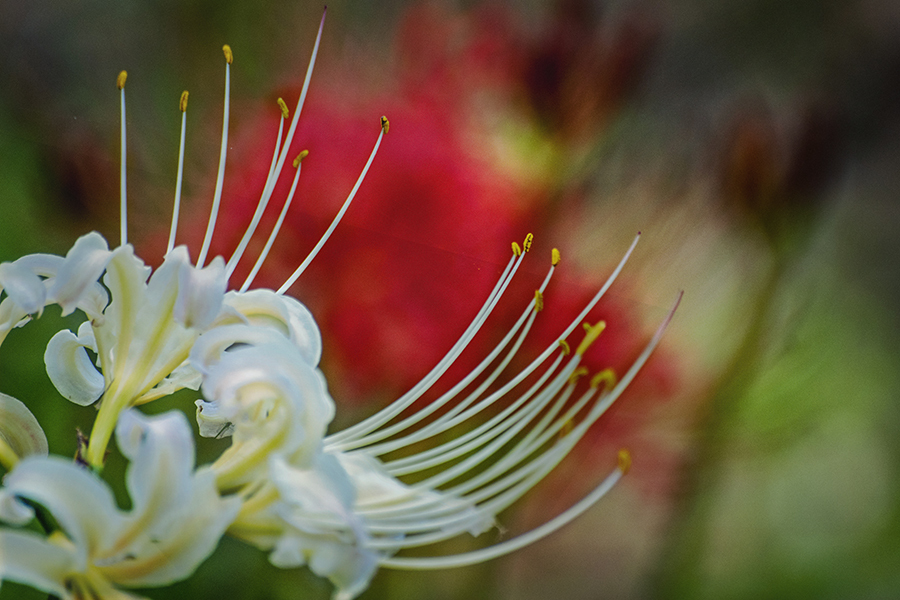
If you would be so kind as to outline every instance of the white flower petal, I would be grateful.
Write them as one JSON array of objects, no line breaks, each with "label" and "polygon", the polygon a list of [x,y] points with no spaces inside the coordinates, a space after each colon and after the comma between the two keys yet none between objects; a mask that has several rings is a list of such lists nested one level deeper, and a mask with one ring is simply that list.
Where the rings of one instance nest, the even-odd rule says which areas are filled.
[{"label": "white flower petal", "polygon": [[33,509],[18,498],[4,489],[0,487],[0,521],[20,526],[28,524],[35,516]]},{"label": "white flower petal", "polygon": [[270,460],[271,479],[278,489],[280,498],[275,510],[289,526],[270,556],[270,562],[279,567],[285,568],[307,564],[315,574],[328,578],[335,586],[334,599],[339,600],[350,600],[366,589],[378,566],[378,554],[365,549],[366,536],[360,520],[351,510],[355,500],[355,490],[348,475],[334,456],[320,453],[310,469],[298,469],[290,465],[281,456],[273,456]]},{"label": "white flower petal", "polygon": [[190,427],[183,413],[174,410],[154,417],[144,416],[136,410],[128,410],[121,413],[116,429],[116,438],[119,449],[130,462],[126,480],[132,503],[132,513],[139,514],[163,510],[177,500],[177,495],[189,488],[194,465],[194,444]]},{"label": "white flower petal", "polygon": [[202,382],[202,375],[188,363],[183,363],[153,388],[135,401],[136,406],[152,400],[170,395],[182,389],[198,390]]},{"label": "white flower petal", "polygon": [[28,313],[11,298],[7,297],[0,302],[0,344],[12,329],[25,323],[28,319]]},{"label": "white flower petal", "polygon": [[2,529],[0,533],[0,580],[4,579],[21,583],[64,598],[70,597],[64,585],[65,578],[77,568],[77,559],[71,550],[49,542],[39,536],[29,532],[21,532]]},{"label": "white flower petal", "polygon": [[229,292],[226,296],[225,303],[245,318],[249,324],[267,327],[275,329],[290,339],[298,348],[303,358],[313,366],[318,365],[322,350],[322,344],[320,331],[311,313],[303,304],[291,297],[278,294],[270,290],[258,289],[243,293]]},{"label": "white flower petal", "polygon": [[89,323],[85,322],[80,328],[78,337],[69,330],[61,330],[51,338],[47,346],[44,357],[47,372],[51,381],[62,396],[75,403],[84,406],[92,404],[101,396],[105,388],[105,381],[103,376],[96,368],[87,353],[86,347],[96,351],[96,344]]},{"label": "white flower petal", "polygon": [[190,264],[186,248],[182,246],[172,251],[166,258],[167,262],[172,257],[179,262],[178,277],[178,293],[174,311],[175,320],[189,328],[205,329],[214,321],[220,312],[227,285],[224,258],[216,257],[206,268],[197,268]]},{"label": "white flower petal", "polygon": [[21,261],[9,262],[0,264],[0,291],[5,291],[10,299],[26,313],[39,313],[46,304],[46,291],[42,279],[30,269],[23,265]]},{"label": "white flower petal", "polygon": [[222,499],[218,494],[213,473],[205,468],[194,473],[194,446],[189,424],[183,413],[174,410],[155,417],[146,417],[134,409],[122,413],[116,432],[119,448],[132,461],[127,474],[127,484],[132,500],[133,508],[124,531],[126,536],[117,540],[114,555],[108,556],[103,572],[111,581],[134,586],[167,584],[188,577],[214,549],[225,530],[235,517],[240,505],[237,498]]},{"label": "white flower petal", "polygon": [[220,326],[203,333],[198,339],[191,350],[189,359],[191,364],[204,375],[221,360],[226,351],[237,346],[260,346],[268,344],[278,344],[288,341],[285,337],[273,329],[242,324],[230,324]]},{"label": "white flower petal", "polygon": [[103,273],[112,255],[105,240],[99,233],[92,232],[79,238],[67,254],[59,268],[49,292],[50,301],[57,303],[62,307],[64,316],[75,310]]},{"label": "white flower petal", "polygon": [[117,530],[121,529],[122,522],[111,491],[101,479],[91,472],[65,459],[55,456],[39,457],[31,456],[22,460],[4,479],[4,486],[7,492],[37,502],[45,507],[83,555],[84,559],[99,549],[110,545]]},{"label": "white flower petal", "polygon": [[203,437],[222,438],[231,436],[234,431],[234,425],[230,420],[234,416],[225,416],[221,410],[218,403],[214,402],[209,402],[199,399],[194,402],[197,407],[196,416],[200,435]]},{"label": "white flower petal", "polygon": [[[245,326],[227,326],[213,330],[201,337],[194,349],[199,354],[209,351],[201,346],[205,335],[214,335],[212,346],[220,349],[222,341],[216,336],[225,329],[248,335],[230,336],[226,330],[223,340],[234,340],[238,345],[221,352],[219,361],[208,367],[202,389],[207,400],[218,403],[217,412],[235,424],[234,440],[236,444],[262,436],[278,435],[278,451],[289,454],[296,465],[310,460],[319,449],[328,425],[334,416],[334,403],[327,391],[324,377],[301,357],[296,347],[278,333]],[[257,346],[248,344],[246,340],[255,337],[268,341]],[[263,469],[265,464],[257,459],[258,465]],[[257,407],[266,407],[261,412]]]},{"label": "white flower petal", "polygon": [[48,445],[46,436],[35,417],[22,402],[11,396],[0,393],[0,435],[20,458],[30,455],[46,455],[48,451]]},{"label": "white flower petal", "polygon": [[321,358],[322,346],[321,333],[311,313],[307,307],[292,297],[282,295],[281,298],[287,308],[289,316],[290,334],[291,339],[311,365],[317,366]]}]

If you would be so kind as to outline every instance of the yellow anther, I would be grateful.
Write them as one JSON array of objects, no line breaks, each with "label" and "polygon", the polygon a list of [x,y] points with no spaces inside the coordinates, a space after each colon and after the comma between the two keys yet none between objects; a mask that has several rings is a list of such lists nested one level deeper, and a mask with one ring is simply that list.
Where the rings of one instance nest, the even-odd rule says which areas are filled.
[{"label": "yellow anther", "polygon": [[582,325],[583,328],[585,332],[589,332],[591,330],[592,326],[588,322],[584,322]]},{"label": "yellow anther", "polygon": [[593,376],[590,382],[591,387],[598,388],[603,384],[605,392],[611,389],[617,384],[617,378],[613,369],[608,368],[599,372]]},{"label": "yellow anther", "polygon": [[233,64],[233,53],[231,48],[228,44],[224,44],[222,48],[227,64]]},{"label": "yellow anther", "polygon": [[182,112],[186,112],[188,102],[189,92],[186,90],[182,92],[179,103],[179,110]]},{"label": "yellow anther", "polygon": [[570,419],[564,423],[562,427],[559,432],[558,436],[560,439],[565,437],[571,433],[574,428],[574,422]]},{"label": "yellow anther", "polygon": [[294,160],[293,163],[293,167],[295,168],[299,167],[300,164],[305,157],[308,156],[309,152],[308,150],[302,150],[297,156]]},{"label": "yellow anther", "polygon": [[517,242],[513,241],[511,245],[512,247],[513,254],[518,257],[522,255],[522,250],[520,246]]},{"label": "yellow anther", "polygon": [[580,366],[574,370],[568,378],[568,382],[571,384],[575,384],[581,377],[586,376],[589,372],[586,366]]},{"label": "yellow anther", "polygon": [[387,134],[389,132],[389,128],[390,124],[389,121],[386,116],[382,116],[381,119],[381,123],[382,129],[384,134]]},{"label": "yellow anther", "polygon": [[288,120],[289,116],[289,110],[287,105],[283,99],[280,96],[277,100],[277,103],[282,113],[283,118]]},{"label": "yellow anther", "polygon": [[540,312],[543,308],[544,304],[542,292],[538,289],[539,290],[535,290],[535,312]]},{"label": "yellow anther", "polygon": [[118,74],[116,83],[117,89],[122,90],[124,87],[127,77],[127,72],[123,70]]},{"label": "yellow anther", "polygon": [[622,473],[623,475],[627,474],[631,467],[632,461],[630,454],[627,449],[623,449],[618,450],[617,460],[618,464],[618,468]]},{"label": "yellow anther", "polygon": [[586,326],[586,335],[576,350],[576,354],[583,355],[594,341],[595,341],[606,327],[605,321],[599,321],[595,326]]},{"label": "yellow anther", "polygon": [[551,262],[552,266],[556,266],[560,263],[561,259],[560,251],[556,248],[553,248],[551,252]]},{"label": "yellow anther", "polygon": [[524,252],[528,252],[531,248],[533,240],[533,236],[534,237],[532,233],[528,233],[525,238],[523,244],[523,246]]},{"label": "yellow anther", "polygon": [[568,355],[571,353],[571,349],[567,341],[563,339],[559,341],[559,344],[562,349],[563,356],[564,355]]}]

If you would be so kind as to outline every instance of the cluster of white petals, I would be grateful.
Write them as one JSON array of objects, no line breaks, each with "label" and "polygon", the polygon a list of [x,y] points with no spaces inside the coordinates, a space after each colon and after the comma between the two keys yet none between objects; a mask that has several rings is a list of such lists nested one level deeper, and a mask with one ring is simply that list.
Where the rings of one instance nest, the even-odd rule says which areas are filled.
[{"label": "cluster of white petals", "polygon": [[96,474],[58,456],[35,456],[24,458],[5,478],[0,493],[0,520],[15,525],[26,525],[34,516],[35,510],[46,510],[60,527],[45,537],[27,530],[0,529],[0,578],[21,582],[67,599],[137,597],[116,590],[114,586],[141,587],[162,585],[188,577],[213,550],[241,506],[237,498],[221,498],[216,487],[214,473],[208,468],[194,469],[194,443],[190,426],[182,412],[170,412],[157,417],[146,417],[131,409],[121,414],[115,433],[119,449],[131,461],[125,478],[133,508],[127,512],[119,511],[109,487]]},{"label": "cluster of white petals", "polygon": [[[111,250],[103,237],[93,232],[78,239],[65,257],[37,254],[0,264],[0,342],[51,304],[61,305],[64,316],[79,309],[85,318],[76,331],[62,330],[50,339],[43,357],[49,378],[63,397],[77,405],[98,407],[87,445],[73,461],[48,454],[48,442],[36,419],[22,402],[0,392],[0,465],[6,470],[0,496],[0,579],[24,583],[67,600],[136,598],[119,588],[163,586],[190,576],[226,532],[269,553],[270,562],[281,569],[305,566],[333,583],[335,600],[350,600],[364,591],[378,568],[445,568],[483,561],[512,551],[551,533],[595,503],[628,470],[628,456],[582,501],[528,534],[456,556],[404,557],[406,548],[427,546],[464,534],[476,536],[496,526],[496,516],[528,492],[559,463],[630,382],[655,347],[672,313],[620,381],[603,370],[577,395],[583,353],[598,337],[604,325],[589,326],[574,353],[565,342],[614,281],[634,247],[634,243],[601,290],[561,334],[522,372],[506,372],[543,306],[543,294],[560,259],[554,249],[549,273],[510,331],[477,367],[421,411],[412,407],[442,377],[486,322],[518,270],[531,245],[531,235],[514,252],[480,311],[446,355],[422,381],[388,407],[345,431],[328,434],[336,409],[319,365],[323,349],[321,334],[310,310],[285,293],[322,246],[353,199],[389,126],[384,116],[376,145],[340,212],[316,247],[278,291],[248,288],[272,244],[296,189],[302,153],[281,215],[249,277],[237,291],[227,291],[229,280],[260,220],[284,165],[308,86],[322,30],[321,25],[294,118],[285,134],[285,104],[268,177],[255,215],[232,258],[205,260],[217,215],[227,147],[229,66],[226,70],[226,99],[218,183],[207,234],[196,264],[183,246],[175,247],[184,137],[169,248],[159,269],[150,270],[126,241],[124,157],[122,179],[122,244]],[[201,437],[230,437],[230,446],[211,464],[196,468],[193,433],[184,413],[176,410],[148,418],[137,407],[182,389],[202,391],[196,402],[196,423]],[[133,506],[120,510],[108,484],[100,477],[113,434],[120,452],[130,461],[125,482]],[[120,76],[124,154],[124,71]],[[225,47],[228,65],[234,55]]]}]

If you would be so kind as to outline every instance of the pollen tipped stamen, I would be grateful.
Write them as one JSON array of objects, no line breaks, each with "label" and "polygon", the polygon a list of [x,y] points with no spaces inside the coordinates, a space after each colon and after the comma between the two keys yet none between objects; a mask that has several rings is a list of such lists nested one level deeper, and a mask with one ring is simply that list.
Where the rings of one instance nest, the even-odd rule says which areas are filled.
[{"label": "pollen tipped stamen", "polygon": [[[467,437],[464,444],[449,443],[385,464],[391,472],[408,474],[423,472],[463,457],[460,461],[414,485],[412,489],[435,489],[454,481],[459,482],[442,491],[464,501],[454,509],[428,498],[411,494],[408,500],[390,504],[370,503],[359,507],[372,535],[406,534],[387,539],[379,537],[371,540],[370,548],[392,552],[404,548],[431,544],[471,530],[473,519],[491,517],[517,500],[547,475],[567,455],[588,429],[620,395],[649,357],[671,319],[681,295],[644,350],[617,384],[612,370],[602,371],[592,378],[589,387],[576,402],[566,408],[577,381],[571,375],[579,369],[581,356],[603,329],[598,325],[587,327],[584,339],[563,370],[556,370],[564,356],[569,355],[562,335],[554,347],[561,347],[556,363],[548,372],[556,373],[550,383],[540,382],[541,390],[535,397],[527,392],[525,404],[516,403],[512,412],[504,413],[475,428],[476,435]],[[439,568],[468,564],[510,552],[555,531],[592,505],[627,471],[630,464],[628,454],[620,454],[618,468],[585,498],[559,516],[527,534],[484,550],[449,557],[384,559],[383,565],[401,568]],[[569,325],[566,335],[580,322],[603,293],[598,293],[585,311]],[[610,279],[614,279],[633,248],[634,243]],[[464,418],[473,414],[477,404],[459,415]],[[568,427],[569,434],[560,435]],[[497,452],[504,453],[497,461]]]},{"label": "pollen tipped stamen", "polygon": [[[413,500],[403,505],[407,512],[403,514],[398,507],[372,508],[364,511],[372,532],[398,532],[403,529],[414,534],[401,538],[375,539],[372,548],[394,551],[404,548],[430,544],[455,536],[469,529],[474,515],[492,516],[517,500],[547,475],[567,455],[588,429],[618,397],[644,364],[658,343],[680,301],[680,295],[672,309],[638,358],[610,393],[601,393],[597,387],[590,387],[576,403],[560,416],[556,417],[574,386],[570,384],[544,418],[510,451],[484,471],[478,472],[474,461],[469,466],[478,473],[468,481],[444,491],[475,505],[470,511],[448,512],[431,501]],[[565,512],[541,526],[512,540],[473,552],[443,557],[383,559],[382,566],[423,569],[462,566],[496,557],[532,543],[565,525],[600,499],[630,468],[630,454],[620,450],[616,469],[588,495]],[[599,398],[568,435],[557,439],[544,452],[539,450],[579,414],[595,397]]]},{"label": "pollen tipped stamen", "polygon": [[389,422],[414,403],[452,364],[480,329],[506,289],[518,269],[524,256],[511,257],[495,286],[473,320],[457,341],[445,355],[425,377],[406,393],[391,404],[374,415],[347,429],[327,437],[325,442],[331,447],[343,449],[346,444],[352,443]]},{"label": "pollen tipped stamen", "polygon": [[293,164],[296,169],[296,171],[289,193],[273,229],[261,253],[248,276],[240,288],[240,292],[245,292],[252,283],[262,266],[268,255],[281,228],[295,193],[302,167],[302,159],[309,153],[304,149],[295,159]]},{"label": "pollen tipped stamen", "polygon": [[[386,131],[386,127],[383,126],[372,151],[360,175],[347,198],[328,228],[312,250],[300,265],[281,287],[278,289],[277,293],[282,294],[286,292],[301,275],[319,252],[330,237],[343,217],[356,195],[374,160]],[[382,121],[387,121],[383,116]]]},{"label": "pollen tipped stamen", "polygon": [[271,198],[276,179],[275,174],[280,152],[287,147],[282,145],[282,139],[287,110],[286,106],[281,98],[278,98],[281,115],[275,146],[263,190],[251,220],[238,245],[226,265],[226,277],[230,278],[254,234]]},{"label": "pollen tipped stamen", "polygon": [[[463,434],[433,448],[419,452],[412,456],[393,460],[384,464],[393,475],[400,475],[412,473],[441,464],[447,460],[461,456],[474,447],[466,445],[470,442],[481,437],[483,433],[490,430],[514,413],[540,389],[558,369],[563,359],[560,354],[535,383],[512,404],[486,422]],[[483,408],[481,404],[485,407],[504,394],[495,393],[459,417],[448,421],[446,427],[442,427],[438,433],[445,431],[471,418]],[[393,448],[387,447],[388,451],[396,450],[403,446]],[[432,437],[436,432],[428,432]]]},{"label": "pollen tipped stamen", "polygon": [[[308,65],[300,95],[289,128],[281,143],[283,122],[279,128],[278,140],[281,146],[276,145],[275,155],[278,161],[273,160],[259,203],[261,205],[267,204],[274,190],[275,185],[281,175],[297,126],[304,105],[321,41],[325,18],[325,12],[323,12],[310,60]],[[228,262],[230,270],[225,271],[230,275],[243,252],[242,249],[240,253],[236,252]],[[282,103],[278,103],[285,121],[287,117],[286,104],[282,108]]]},{"label": "pollen tipped stamen", "polygon": [[[560,390],[566,386],[568,368],[564,368],[545,388],[541,389],[555,370],[560,361],[556,361],[546,372],[543,378],[524,393],[512,404],[483,424],[475,428],[472,435],[463,435],[467,442],[451,450],[444,444],[444,451],[428,460],[420,460],[420,455],[387,463],[387,467],[392,474],[409,474],[438,466],[483,446],[487,447],[439,474],[433,476],[417,485],[432,488],[448,483],[495,456],[497,451],[525,427],[529,421],[537,416]],[[397,468],[394,462],[402,462],[407,466],[401,469]]]},{"label": "pollen tipped stamen", "polygon": [[[361,447],[358,440],[386,424],[397,416],[419,398],[446,370],[459,355],[483,323],[499,298],[492,298],[498,289],[504,289],[508,283],[504,278],[511,267],[515,264],[514,273],[525,254],[516,254],[513,246],[514,253],[509,264],[486,302],[470,326],[457,343],[428,375],[403,396],[381,411],[352,427],[326,438],[326,444],[335,449],[341,449]],[[601,288],[560,336],[539,355],[515,380],[519,381],[545,361],[585,317],[599,301],[621,272],[639,240],[640,234],[638,234],[615,269]]]},{"label": "pollen tipped stamen", "polygon": [[218,170],[213,202],[211,209],[207,228],[197,263],[197,267],[203,267],[210,247],[219,211],[224,182],[224,175],[227,156],[228,142],[228,131],[230,107],[230,69],[234,58],[230,47],[226,45],[222,47],[226,59],[223,121]]},{"label": "pollen tipped stamen", "polygon": [[170,231],[166,252],[167,255],[174,248],[179,217],[181,199],[183,182],[183,172],[185,152],[186,122],[186,114],[189,92],[184,90],[180,98],[179,105],[179,109],[182,114],[181,123],[178,165],[177,170],[176,187]]},{"label": "pollen tipped stamen", "polygon": [[[537,313],[526,307],[517,321],[507,334],[495,347],[474,369],[440,397],[406,419],[353,441],[348,447],[355,448],[366,446],[365,451],[373,455],[381,455],[414,442],[422,440],[447,430],[478,413],[494,402],[529,374],[525,372],[520,373],[503,387],[478,403],[476,407],[463,413],[464,410],[477,401],[506,368],[518,351],[531,328]],[[436,420],[406,436],[373,446],[372,444],[399,434],[420,422],[456,398],[458,394],[479,377],[510,342],[519,331],[516,341],[492,373],[483,380],[475,390]],[[536,292],[541,293],[547,286],[552,276],[552,269],[546,276],[542,285]]]}]

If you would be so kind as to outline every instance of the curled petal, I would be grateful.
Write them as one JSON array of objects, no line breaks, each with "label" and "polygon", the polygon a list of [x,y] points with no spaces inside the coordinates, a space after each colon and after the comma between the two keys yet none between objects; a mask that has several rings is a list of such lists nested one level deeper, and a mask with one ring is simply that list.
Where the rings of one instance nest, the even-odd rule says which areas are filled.
[{"label": "curled petal", "polygon": [[100,398],[105,388],[105,381],[103,376],[95,367],[85,349],[96,350],[95,340],[89,322],[84,322],[79,328],[79,336],[74,335],[70,330],[61,330],[50,339],[44,357],[47,372],[50,379],[62,396],[75,403],[84,406],[90,405]]},{"label": "curled petal", "polygon": [[0,487],[0,521],[20,526],[28,524],[35,516],[33,509],[14,495],[9,493],[4,489]]},{"label": "curled petal", "polygon": [[[248,340],[265,331],[247,326],[227,326],[210,331],[214,335],[223,329],[243,327],[246,334],[231,339],[239,345],[221,353],[220,360],[208,369],[203,385],[204,396],[209,400],[218,403],[219,414],[236,425],[235,442],[252,438],[265,431],[273,434],[276,429],[285,433],[278,434],[280,451],[287,453],[297,452],[310,459],[320,446],[329,422],[333,419],[335,409],[323,376],[300,357],[296,347],[280,334],[269,332],[269,340],[257,346],[247,344]],[[206,351],[200,345],[205,335],[201,337],[194,349],[202,354]],[[219,346],[219,340],[215,340],[214,346]]]},{"label": "curled petal", "polygon": [[311,313],[303,304],[291,297],[278,294],[270,290],[260,289],[242,293],[232,292],[226,295],[225,303],[230,308],[235,310],[248,324],[272,328],[283,334],[295,344],[304,359],[313,366],[318,365],[322,350],[321,333]]},{"label": "curled petal", "polygon": [[285,337],[272,329],[241,324],[230,324],[220,326],[206,332],[200,336],[190,352],[190,363],[199,371],[204,374],[208,374],[211,368],[219,362],[229,348],[240,346],[260,346],[268,344],[281,344],[285,342]]},{"label": "curled petal", "polygon": [[22,402],[11,396],[0,393],[0,435],[19,458],[31,455],[46,455],[48,451],[48,443],[43,430],[34,416]]},{"label": "curled petal", "polygon": [[0,302],[0,344],[5,338],[7,334],[14,328],[22,325],[28,321],[28,313],[11,298],[7,297]]},{"label": "curled petal", "polygon": [[92,232],[79,238],[67,254],[60,266],[49,292],[49,299],[62,307],[64,316],[73,312],[100,277],[105,269],[112,255],[105,240],[99,233]]}]

